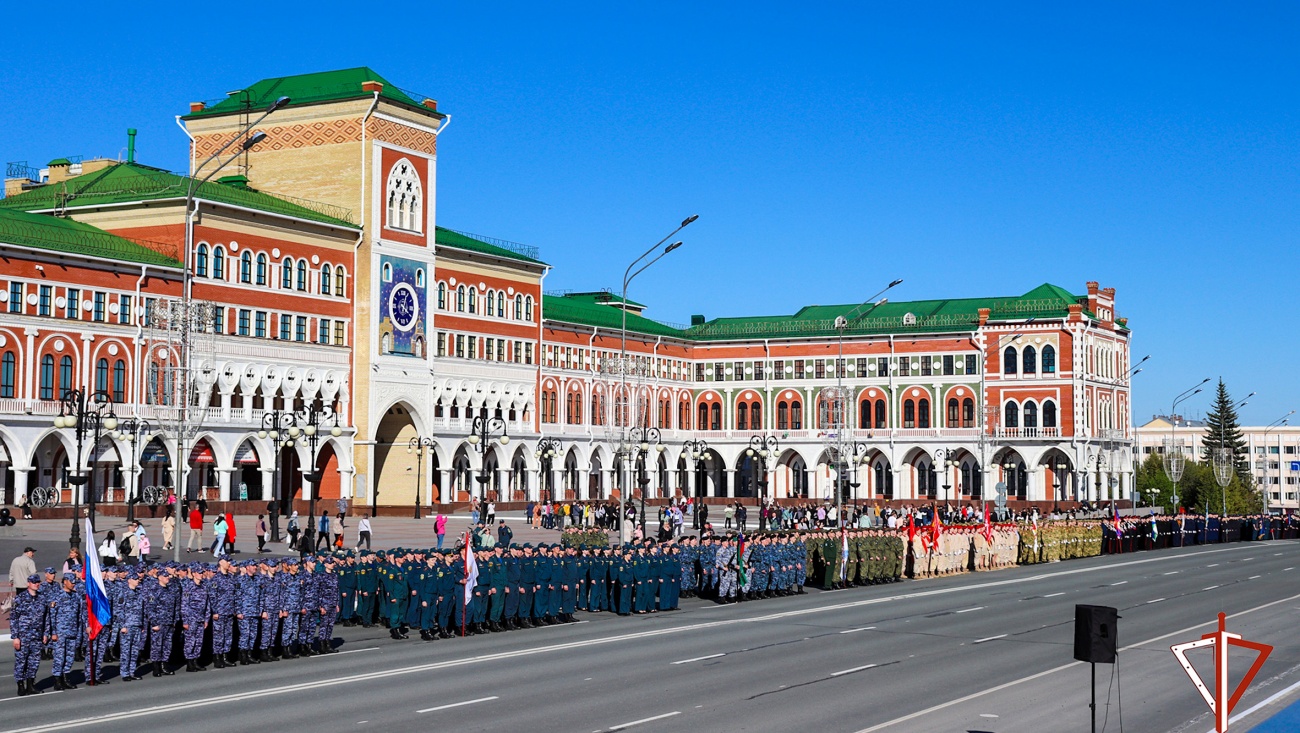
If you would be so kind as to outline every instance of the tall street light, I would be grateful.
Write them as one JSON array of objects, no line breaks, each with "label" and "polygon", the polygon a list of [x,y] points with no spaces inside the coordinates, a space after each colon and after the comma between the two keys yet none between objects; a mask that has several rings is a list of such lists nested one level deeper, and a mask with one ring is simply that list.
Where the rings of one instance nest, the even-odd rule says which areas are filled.
[{"label": "tall street light", "polygon": [[432,437],[412,437],[408,444],[407,453],[415,455],[417,460],[415,484],[414,511],[414,519],[421,519],[420,503],[421,481],[421,474],[426,455],[432,454],[438,444]]},{"label": "tall street light", "polygon": [[[287,507],[282,502],[280,496],[280,466],[282,449],[294,443],[285,436],[293,420],[293,414],[279,409],[271,409],[263,413],[262,428],[258,433],[258,437],[264,440],[269,439],[273,447],[273,453],[271,457],[273,468],[271,491],[271,499],[279,508],[278,515],[285,515]],[[280,540],[278,519],[272,517],[272,542],[277,544]]]},{"label": "tall street light", "polygon": [[1173,400],[1169,416],[1170,426],[1170,436],[1163,463],[1166,474],[1173,484],[1174,492],[1172,499],[1174,506],[1178,507],[1178,483],[1181,478],[1185,465],[1185,458],[1180,445],[1175,443],[1176,413],[1178,405],[1203,391],[1203,385],[1211,380],[1207,377],[1196,385],[1178,394]]},{"label": "tall street light", "polygon": [[[1265,458],[1259,461],[1260,465],[1259,467],[1262,473],[1266,473],[1267,463],[1267,442],[1268,434],[1277,428],[1287,426],[1289,422],[1289,418],[1295,414],[1296,410],[1291,410],[1285,415],[1269,424],[1266,428],[1262,437],[1265,449]],[[1267,475],[1261,475],[1262,488],[1261,492],[1263,496],[1265,512],[1269,512],[1269,490],[1266,481]],[[1226,487],[1224,490],[1224,506],[1226,515]],[[1281,460],[1279,455],[1279,464]]]},{"label": "tall street light", "polygon": [[[92,451],[96,451],[103,431],[116,431],[119,421],[113,410],[113,401],[108,393],[99,391],[89,395],[83,389],[69,389],[60,396],[60,412],[53,422],[55,429],[72,428],[76,442],[76,475],[67,477],[67,482],[73,485],[73,514],[70,541],[71,548],[80,548],[79,504],[83,485],[88,487],[87,499],[92,528],[94,524],[93,468],[88,474],[81,469],[84,442],[88,434],[93,438]],[[90,550],[94,551],[94,538],[90,536]]]},{"label": "tall street light", "polygon": [[[759,434],[751,436],[745,455],[749,458],[750,480],[751,486],[758,486],[759,508],[759,531],[765,531],[767,527],[765,506],[767,481],[767,461],[770,456],[775,456],[779,449],[778,437]],[[762,468],[762,479],[757,476],[760,464]]]},{"label": "tall street light", "polygon": [[[502,446],[507,445],[509,441],[506,422],[502,418],[490,416],[486,406],[481,406],[479,415],[474,417],[471,428],[471,433],[467,438],[467,442],[477,450],[481,456],[480,476],[476,479],[480,485],[482,497],[486,495],[489,479],[486,460],[490,443],[495,439]],[[475,498],[471,495],[471,501]]]},{"label": "tall street light", "polygon": [[[639,524],[643,539],[645,536],[645,501],[647,489],[650,481],[647,475],[647,464],[653,452],[656,456],[664,450],[659,429],[654,427],[637,426],[631,429],[627,446],[629,450],[625,460],[631,460],[634,465],[640,460],[637,482],[640,487],[640,501]],[[658,463],[656,459],[656,474],[658,470]]]},{"label": "tall street light", "polygon": [[[692,470],[698,474],[701,459],[707,461],[709,456],[709,447],[707,442],[701,439],[687,440],[683,442],[683,452],[690,456]],[[702,530],[700,507],[702,503],[703,495],[699,483],[699,475],[695,476],[695,492],[696,506],[693,515],[693,529]]]},{"label": "tall street light", "polygon": [[134,521],[135,517],[134,513],[135,505],[139,500],[138,495],[140,476],[142,472],[141,460],[144,447],[143,437],[151,433],[152,427],[148,421],[140,418],[128,417],[119,421],[117,428],[111,435],[116,440],[126,442],[131,455],[130,476],[130,486],[125,498],[127,506],[127,522]]},{"label": "tall street light", "polygon": [[[681,240],[669,244],[660,251],[661,246],[684,228],[698,219],[698,214],[693,214],[686,218],[671,232],[628,265],[622,282],[621,301],[620,355],[619,366],[622,398],[630,402],[630,396],[627,389],[627,359],[626,348],[627,326],[627,291],[632,280],[656,262],[684,244]],[[630,481],[624,483],[624,490],[620,490],[619,505],[620,514],[619,521],[620,543],[625,543],[629,539],[625,536],[624,521],[623,517],[626,511],[626,487]],[[620,429],[625,439],[628,429],[627,421],[620,412],[618,416]],[[658,254],[634,271],[637,266],[658,250]],[[626,439],[619,442],[626,443]],[[623,470],[628,471],[626,465]]]},{"label": "tall street light", "polygon": [[554,496],[553,475],[553,460],[562,453],[563,448],[560,440],[552,437],[543,437],[538,443],[534,453],[539,462],[539,466],[543,473],[544,479],[539,482],[539,490],[545,493],[540,497],[543,503],[550,502]]}]

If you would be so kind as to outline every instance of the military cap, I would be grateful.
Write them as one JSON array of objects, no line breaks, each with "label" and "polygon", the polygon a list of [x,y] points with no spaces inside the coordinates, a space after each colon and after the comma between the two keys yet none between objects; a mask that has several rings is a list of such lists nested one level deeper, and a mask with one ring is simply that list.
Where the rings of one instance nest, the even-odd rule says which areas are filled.
[{"label": "military cap", "polygon": [[42,580],[39,574],[32,574],[27,577],[27,582],[30,584],[35,583],[39,584]]},{"label": "military cap", "polygon": [[44,573],[52,575],[56,574],[55,573],[55,569],[52,567],[48,567],[44,569]]}]

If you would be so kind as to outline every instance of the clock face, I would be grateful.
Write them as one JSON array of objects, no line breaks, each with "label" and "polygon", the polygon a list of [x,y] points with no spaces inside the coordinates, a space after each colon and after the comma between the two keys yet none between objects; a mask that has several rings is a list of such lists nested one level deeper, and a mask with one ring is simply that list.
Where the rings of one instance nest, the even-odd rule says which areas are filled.
[{"label": "clock face", "polygon": [[393,287],[389,297],[389,310],[394,327],[402,331],[408,331],[413,328],[419,314],[418,300],[414,290],[408,283],[399,283]]}]

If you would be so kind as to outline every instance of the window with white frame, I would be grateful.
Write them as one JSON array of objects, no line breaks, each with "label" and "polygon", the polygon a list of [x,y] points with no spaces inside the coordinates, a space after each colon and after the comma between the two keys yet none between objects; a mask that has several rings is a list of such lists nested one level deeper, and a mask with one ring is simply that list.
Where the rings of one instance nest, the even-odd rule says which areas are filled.
[{"label": "window with white frame", "polygon": [[404,158],[395,163],[389,174],[386,187],[387,207],[387,225],[391,228],[417,232],[422,231],[421,213],[422,187],[413,165],[409,160]]}]

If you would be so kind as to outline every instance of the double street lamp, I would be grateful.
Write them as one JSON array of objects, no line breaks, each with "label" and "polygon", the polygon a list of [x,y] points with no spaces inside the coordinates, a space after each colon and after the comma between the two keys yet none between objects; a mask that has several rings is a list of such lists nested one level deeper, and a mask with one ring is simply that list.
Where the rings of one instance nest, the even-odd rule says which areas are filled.
[{"label": "double street lamp", "polygon": [[502,418],[489,415],[487,406],[481,406],[478,416],[474,417],[471,428],[471,432],[466,441],[481,454],[481,462],[480,475],[476,480],[480,484],[482,495],[486,497],[487,485],[490,479],[487,468],[487,452],[490,444],[494,439],[502,446],[507,445],[510,439],[507,433],[507,424]]},{"label": "double street lamp", "polygon": [[[645,534],[645,497],[650,480],[647,475],[647,465],[652,451],[659,454],[666,448],[662,443],[660,429],[653,427],[633,427],[629,433],[629,440],[624,446],[625,460],[631,460],[634,465],[638,465],[638,474],[637,481],[640,488],[640,501],[639,524],[643,538]],[[656,460],[656,473],[659,466]]]},{"label": "double street lamp", "polygon": [[259,437],[269,437],[276,442],[277,448],[276,464],[278,469],[280,447],[304,447],[308,449],[308,459],[311,463],[311,468],[304,477],[310,486],[308,501],[308,520],[305,524],[299,550],[302,556],[312,551],[316,524],[315,505],[322,473],[317,465],[317,455],[322,431],[329,422],[328,432],[331,437],[340,437],[343,431],[338,422],[338,416],[332,407],[313,403],[299,411],[272,410],[264,414],[263,423],[264,429],[258,433]]},{"label": "double street lamp", "polygon": [[[60,414],[54,418],[53,424],[56,429],[72,428],[76,441],[76,452],[75,475],[67,476],[66,481],[73,486],[73,514],[70,541],[70,547],[79,549],[81,539],[78,518],[82,486],[88,486],[87,500],[92,528],[94,524],[95,495],[93,489],[93,469],[88,474],[81,469],[84,442],[88,434],[92,437],[92,451],[98,451],[99,442],[104,431],[113,432],[118,428],[118,420],[113,408],[113,402],[110,395],[102,390],[88,395],[83,389],[69,389],[60,396]],[[89,537],[91,545],[90,551],[94,551],[94,537]]]},{"label": "double street lamp", "polygon": [[949,503],[950,491],[953,485],[952,477],[953,471],[959,464],[954,458],[955,452],[952,448],[941,448],[935,451],[935,464],[942,467],[944,476],[943,483],[945,507],[948,507]]},{"label": "double street lamp", "polygon": [[[767,477],[767,459],[771,456],[775,456],[779,448],[779,442],[776,436],[752,435],[745,453],[749,460],[750,485],[758,487],[759,509],[759,531],[766,531],[766,488],[768,484]],[[762,466],[762,478],[758,478],[758,465]]]},{"label": "double street lamp", "polygon": [[550,502],[554,496],[553,463],[554,459],[562,453],[562,444],[559,439],[548,437],[544,437],[539,440],[534,454],[540,463],[540,468],[544,477],[539,483],[542,503]]},{"label": "double street lamp", "polygon": [[[692,468],[698,471],[700,460],[708,461],[710,456],[708,443],[703,439],[683,441],[683,450],[691,459]],[[700,479],[698,474],[695,478],[695,489],[694,496],[697,505],[693,513],[693,529],[702,530],[700,506],[702,505],[703,492],[700,486]]]},{"label": "double street lamp", "polygon": [[[286,507],[280,499],[280,474],[281,450],[295,443],[287,437],[287,432],[293,421],[293,415],[289,412],[277,409],[272,409],[265,412],[262,419],[262,428],[258,433],[258,438],[271,440],[273,448],[272,462],[273,468],[271,491],[271,498],[279,507],[278,515],[287,515]],[[272,542],[280,542],[279,521],[272,517]]]},{"label": "double street lamp", "polygon": [[126,442],[131,455],[130,478],[130,487],[127,491],[125,498],[127,506],[127,522],[135,520],[134,507],[139,500],[138,493],[142,470],[141,462],[144,445],[143,437],[152,433],[152,427],[146,419],[132,417],[128,417],[119,421],[116,429],[111,434],[115,440]]},{"label": "double street lamp", "polygon": [[414,492],[414,511],[413,518],[417,519],[421,518],[420,504],[421,480],[422,469],[427,455],[432,454],[438,444],[432,437],[416,437],[410,438],[407,449],[407,453],[416,455],[416,470]]}]

